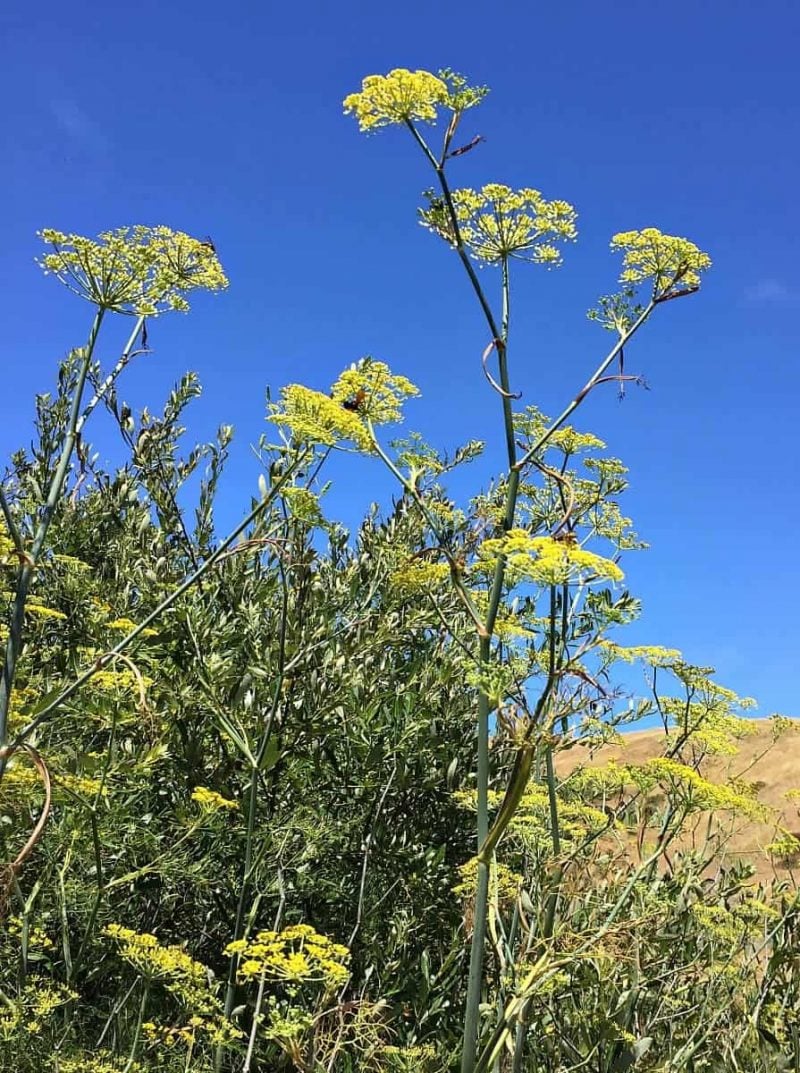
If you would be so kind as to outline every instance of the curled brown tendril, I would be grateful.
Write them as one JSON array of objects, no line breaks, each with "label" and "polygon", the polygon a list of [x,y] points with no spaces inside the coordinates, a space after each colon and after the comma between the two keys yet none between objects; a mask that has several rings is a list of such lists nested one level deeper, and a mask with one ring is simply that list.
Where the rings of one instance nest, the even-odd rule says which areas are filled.
[{"label": "curled brown tendril", "polygon": [[0,762],[4,763],[19,751],[23,751],[29,755],[33,762],[43,786],[45,799],[39,816],[29,837],[14,860],[0,869],[0,918],[5,912],[11,887],[16,876],[42,836],[51,808],[52,795],[50,774],[42,757],[36,749],[28,744],[17,746],[5,746],[0,749]]},{"label": "curled brown tendril", "polygon": [[494,349],[498,350],[505,345],[500,339],[493,339],[487,346],[484,351],[482,357],[482,365],[484,374],[487,380],[494,390],[498,392],[502,397],[510,399],[520,399],[522,396],[522,392],[509,392],[504,390],[493,378],[488,369],[487,364],[489,357]]}]

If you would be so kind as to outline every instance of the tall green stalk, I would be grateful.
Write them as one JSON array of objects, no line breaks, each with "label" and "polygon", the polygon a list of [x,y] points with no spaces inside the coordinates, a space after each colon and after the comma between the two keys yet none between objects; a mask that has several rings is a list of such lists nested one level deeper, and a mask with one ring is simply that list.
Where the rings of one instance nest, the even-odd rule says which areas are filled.
[{"label": "tall green stalk", "polygon": [[[254,863],[254,845],[258,807],[258,793],[262,766],[268,750],[284,684],[289,603],[289,587],[284,568],[281,563],[279,567],[282,585],[281,618],[279,636],[277,673],[270,710],[267,716],[251,770],[251,778],[247,801],[247,821],[244,858],[242,864],[239,894],[233,934],[234,942],[242,937],[251,888]],[[224,1008],[224,1016],[229,1019],[234,1007],[236,992],[236,978],[239,962],[239,957],[231,957],[227,978]],[[214,1068],[216,1073],[221,1070],[224,1057],[224,1047],[220,1044],[215,1051]],[[247,1069],[249,1067],[250,1049],[248,1053]]]},{"label": "tall green stalk", "polygon": [[[17,666],[23,643],[25,609],[40,555],[43,549],[53,517],[63,491],[78,434],[84,390],[105,310],[101,306],[96,311],[90,330],[86,346],[82,348],[77,380],[73,394],[68,422],[58,463],[54,472],[29,553],[21,556],[4,662],[0,679],[0,748],[6,745],[10,704]],[[11,517],[4,500],[3,514]]]},{"label": "tall green stalk", "polygon": [[[451,223],[455,249],[474,291],[491,333],[492,342],[497,349],[505,437],[509,468],[507,497],[503,523],[505,531],[513,527],[519,483],[510,388],[508,368],[508,338],[510,318],[510,294],[508,260],[504,259],[502,265],[502,319],[499,327],[464,243],[445,171],[447,141],[441,157],[438,161],[414,125],[409,120],[408,127],[435,171]],[[488,905],[489,860],[481,854],[478,864],[468,985],[464,1025],[461,1072],[472,1073],[476,1055]],[[489,772],[489,718],[492,706],[488,694],[481,688],[479,695],[477,717],[476,816],[477,846],[483,848],[489,833],[488,804]],[[505,575],[505,561],[500,557],[492,581],[486,618],[479,632],[478,657],[479,671],[488,667],[491,659],[491,641],[500,605]]]},{"label": "tall green stalk", "polygon": [[[406,125],[435,172],[451,226],[452,244],[465,270],[489,328],[493,347],[497,350],[499,382],[508,465],[502,527],[506,532],[514,527],[522,470],[535,460],[555,431],[562,425],[598,383],[636,331],[646,321],[658,303],[654,296],[633,324],[624,332],[580,391],[521,458],[517,456],[508,365],[508,342],[510,323],[510,289],[508,256],[502,259],[502,311],[500,328],[472,263],[462,235],[452,194],[445,173],[450,139],[460,116],[454,115],[438,160],[410,119]],[[488,819],[489,757],[489,718],[492,706],[488,693],[480,689],[477,716],[476,813],[478,864],[461,1064],[461,1073],[475,1073],[479,1036],[479,1019],[487,920],[490,857],[516,811],[529,779],[535,748],[530,733],[519,749],[501,808],[490,831]],[[492,577],[485,620],[478,628],[478,671],[488,668],[491,660],[492,640],[506,578],[506,560],[500,555]],[[552,749],[545,756],[553,845],[560,847]],[[535,729],[555,686],[554,623],[551,623],[551,666],[547,683],[537,704],[531,732]],[[547,908],[548,927],[552,930],[557,896],[554,891]],[[419,495],[414,496],[424,511]]]}]

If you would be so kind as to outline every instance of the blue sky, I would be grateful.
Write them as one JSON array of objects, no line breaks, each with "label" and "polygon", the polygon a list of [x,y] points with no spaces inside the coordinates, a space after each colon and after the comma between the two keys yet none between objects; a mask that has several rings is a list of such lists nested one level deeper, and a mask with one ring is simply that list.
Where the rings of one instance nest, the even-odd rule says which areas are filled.
[{"label": "blue sky", "polygon": [[[226,295],[198,299],[191,315],[161,320],[150,332],[157,353],[133,369],[121,394],[135,406],[156,405],[185,369],[197,369],[206,390],[193,412],[191,434],[207,439],[220,421],[234,423],[238,437],[224,498],[233,520],[256,485],[250,446],[263,430],[264,389],[295,380],[326,389],[342,367],[369,352],[417,381],[424,396],[408,408],[407,424],[443,447],[474,437],[498,439],[497,402],[479,371],[486,332],[452,255],[414,223],[419,194],[432,181],[416,149],[400,130],[365,139],[341,112],[341,100],[368,72],[450,66],[493,88],[487,102],[464,123],[464,137],[484,133],[486,142],[453,164],[452,181],[461,186],[496,180],[571,201],[578,208],[580,236],[556,273],[524,265],[516,276],[512,362],[514,385],[547,412],[558,412],[595,366],[609,337],[584,317],[598,295],[613,290],[618,265],[607,244],[615,231],[650,226],[688,237],[710,252],[716,263],[701,294],[663,307],[626,357],[651,386],[618,403],[613,388],[588,400],[576,423],[601,435],[631,469],[627,509],[652,549],[626,562],[629,585],[644,600],[644,617],[628,639],[679,646],[690,660],[716,665],[721,682],[760,699],[762,710],[800,714],[796,676],[800,585],[792,556],[800,523],[796,475],[800,280],[797,273],[800,97],[796,67],[800,13],[793,2],[703,2],[693,5],[495,2],[377,4],[142,2],[133,5],[6,3],[0,18],[4,240],[0,249],[3,389],[0,398],[0,458],[29,439],[33,392],[50,388],[56,360],[84,338],[90,309],[40,275],[33,262],[42,225],[85,233],[132,223],[163,224],[213,238],[232,283]],[[337,511],[350,519],[392,490],[377,467],[349,459],[338,465]],[[107,357],[127,325],[119,323],[105,338]],[[487,475],[500,453],[491,453],[474,478]]]}]

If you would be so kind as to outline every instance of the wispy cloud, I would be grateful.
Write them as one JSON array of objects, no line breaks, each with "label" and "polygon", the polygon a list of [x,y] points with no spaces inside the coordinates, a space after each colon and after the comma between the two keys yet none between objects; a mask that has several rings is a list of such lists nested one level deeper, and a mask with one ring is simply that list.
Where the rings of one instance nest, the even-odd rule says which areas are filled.
[{"label": "wispy cloud", "polygon": [[73,143],[78,143],[84,147],[98,152],[106,147],[106,139],[99,125],[95,123],[87,113],[72,99],[65,97],[60,97],[51,100],[48,105],[57,125],[63,134],[67,136]]},{"label": "wispy cloud", "polygon": [[793,305],[800,304],[800,289],[791,287],[777,279],[765,278],[746,288],[745,296],[748,301],[755,304],[780,305]]}]

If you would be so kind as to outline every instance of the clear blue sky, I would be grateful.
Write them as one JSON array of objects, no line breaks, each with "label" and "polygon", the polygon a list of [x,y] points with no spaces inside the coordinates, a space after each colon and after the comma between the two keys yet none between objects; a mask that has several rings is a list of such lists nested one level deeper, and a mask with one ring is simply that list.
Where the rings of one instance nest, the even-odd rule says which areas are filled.
[{"label": "clear blue sky", "polygon": [[[233,518],[256,485],[249,446],[263,430],[264,388],[298,380],[325,389],[343,366],[366,352],[382,358],[420,384],[424,397],[408,409],[408,424],[443,446],[497,434],[497,402],[479,372],[485,332],[451,254],[415,224],[415,207],[430,178],[409,139],[394,129],[367,140],[341,112],[341,99],[367,74],[397,67],[454,68],[492,87],[490,99],[463,127],[488,139],[453,168],[455,183],[529,185],[577,206],[581,236],[558,273],[525,267],[516,278],[514,383],[547,412],[559,410],[592,368],[609,338],[584,318],[597,295],[613,290],[617,264],[606,245],[614,231],[651,226],[689,237],[711,253],[716,264],[701,295],[669,304],[631,349],[627,362],[651,384],[619,405],[612,389],[587,401],[579,419],[630,465],[632,489],[626,506],[653,549],[626,562],[629,584],[644,600],[645,617],[628,638],[677,646],[692,660],[717,665],[720,681],[760,699],[763,710],[798,714],[797,454],[800,156],[797,57],[800,14],[794,2],[608,3],[347,3],[140,2],[131,4],[10,2],[0,15],[0,83],[2,87],[2,376],[0,457],[29,438],[32,393],[49,389],[56,360],[84,337],[89,309],[35,269],[36,229],[47,226],[87,233],[131,223],[164,224],[213,238],[232,282],[225,295],[198,299],[190,317],[165,319],[150,334],[158,352],[134,370],[121,394],[135,405],[158,404],[173,380],[188,367],[199,371],[205,390],[190,431],[206,439],[220,420],[236,425],[238,446],[225,494]],[[335,501],[349,519],[390,489],[379,472],[360,463],[336,468],[353,480]]]}]

